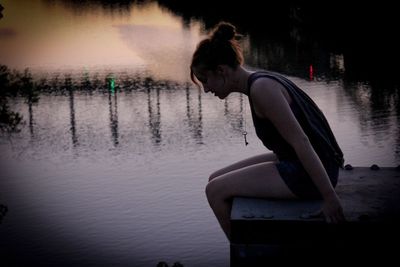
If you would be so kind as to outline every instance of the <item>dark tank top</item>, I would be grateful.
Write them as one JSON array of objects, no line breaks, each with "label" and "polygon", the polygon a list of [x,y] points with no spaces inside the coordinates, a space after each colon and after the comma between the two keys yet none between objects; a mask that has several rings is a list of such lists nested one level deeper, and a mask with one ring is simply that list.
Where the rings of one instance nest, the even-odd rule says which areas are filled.
[{"label": "dark tank top", "polygon": [[342,151],[338,145],[329,125],[325,117],[321,111],[310,97],[291,81],[278,73],[263,71],[259,71],[251,74],[248,79],[249,99],[253,121],[255,127],[256,133],[259,138],[267,148],[275,153],[280,160],[286,160],[297,159],[296,153],[289,143],[281,136],[277,129],[270,120],[258,117],[255,112],[253,104],[250,95],[251,84],[257,79],[262,77],[272,79],[284,86],[292,99],[292,103],[290,105],[291,109],[306,135],[307,135],[314,149],[323,163],[328,161],[337,163],[337,166],[343,167],[344,160]]}]

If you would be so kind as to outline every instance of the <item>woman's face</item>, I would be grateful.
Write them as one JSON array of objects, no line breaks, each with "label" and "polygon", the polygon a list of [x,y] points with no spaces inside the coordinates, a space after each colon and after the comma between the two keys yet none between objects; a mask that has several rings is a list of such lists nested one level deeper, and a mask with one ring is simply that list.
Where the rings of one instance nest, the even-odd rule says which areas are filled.
[{"label": "woman's face", "polygon": [[226,80],[222,72],[218,69],[214,71],[197,69],[195,68],[193,71],[196,77],[201,83],[203,87],[205,92],[210,92],[215,93],[213,94],[221,99],[223,99],[227,97],[229,93],[229,91],[226,87]]}]

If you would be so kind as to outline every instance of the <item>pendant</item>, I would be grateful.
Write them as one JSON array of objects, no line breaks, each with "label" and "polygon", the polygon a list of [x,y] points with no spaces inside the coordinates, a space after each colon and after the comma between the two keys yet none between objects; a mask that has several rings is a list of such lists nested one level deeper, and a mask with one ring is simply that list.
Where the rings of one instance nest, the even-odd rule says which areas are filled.
[{"label": "pendant", "polygon": [[244,137],[245,145],[246,147],[249,143],[247,141],[247,132],[246,131],[242,131],[244,132],[242,133]]}]

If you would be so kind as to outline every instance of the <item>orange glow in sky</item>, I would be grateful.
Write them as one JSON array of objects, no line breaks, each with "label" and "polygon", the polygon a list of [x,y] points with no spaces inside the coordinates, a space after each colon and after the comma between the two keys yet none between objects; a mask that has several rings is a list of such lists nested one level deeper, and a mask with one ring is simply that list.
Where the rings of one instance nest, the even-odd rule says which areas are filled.
[{"label": "orange glow in sky", "polygon": [[4,64],[12,68],[22,69],[28,67],[32,69],[58,70],[66,68],[71,69],[98,67],[124,67],[144,69],[154,72],[158,77],[179,80],[187,80],[191,56],[196,44],[201,39],[199,26],[184,27],[180,18],[161,9],[157,3],[151,3],[141,6],[132,5],[129,10],[123,12],[104,10],[101,6],[85,7],[75,10],[56,1],[48,3],[38,0],[27,1],[21,0],[6,0],[1,3],[5,8],[2,12],[4,16],[0,21],[0,64]]}]

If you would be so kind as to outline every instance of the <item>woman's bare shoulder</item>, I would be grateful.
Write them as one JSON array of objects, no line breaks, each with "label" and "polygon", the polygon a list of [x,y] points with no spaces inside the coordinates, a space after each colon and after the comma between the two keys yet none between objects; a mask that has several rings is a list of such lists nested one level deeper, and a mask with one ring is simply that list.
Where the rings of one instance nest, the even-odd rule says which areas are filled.
[{"label": "woman's bare shoulder", "polygon": [[286,89],[282,84],[275,80],[267,77],[263,78],[256,79],[253,83],[250,90],[250,96],[254,103],[260,105],[267,104],[272,101],[282,100],[282,95],[284,95],[285,100],[286,98],[285,93]]}]

